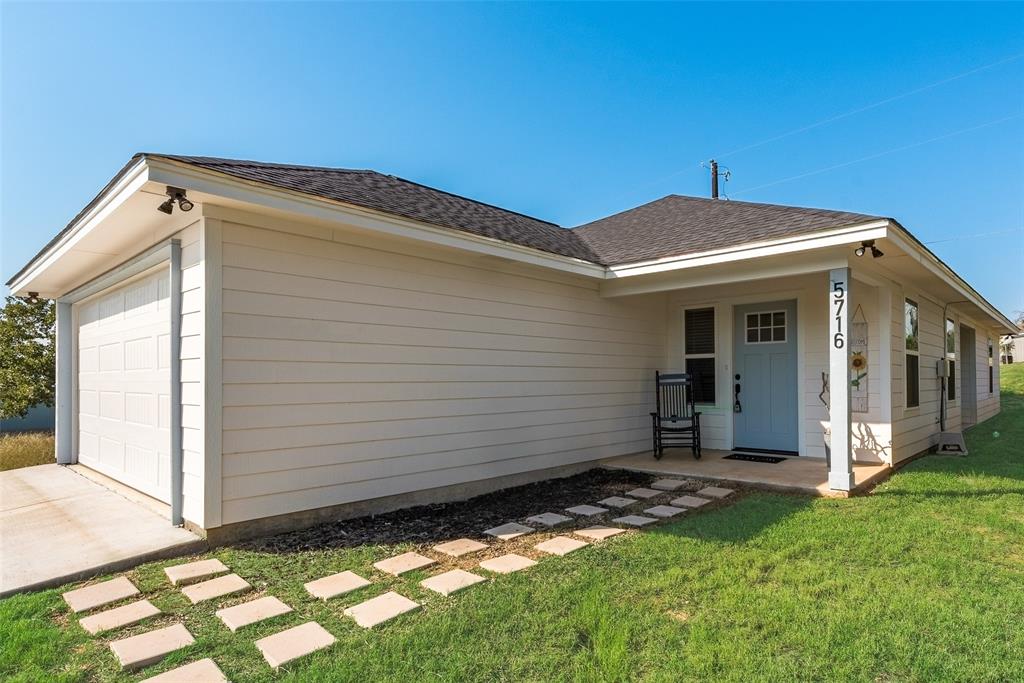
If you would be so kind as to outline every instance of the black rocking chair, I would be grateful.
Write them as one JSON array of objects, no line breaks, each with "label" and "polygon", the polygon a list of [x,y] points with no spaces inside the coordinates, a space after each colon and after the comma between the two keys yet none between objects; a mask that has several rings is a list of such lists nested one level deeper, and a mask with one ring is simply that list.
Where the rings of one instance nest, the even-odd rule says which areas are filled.
[{"label": "black rocking chair", "polygon": [[656,371],[656,412],[652,412],[654,456],[660,460],[666,447],[690,447],[696,460],[701,458],[700,419],[701,413],[695,410],[691,375],[686,373],[662,374]]}]

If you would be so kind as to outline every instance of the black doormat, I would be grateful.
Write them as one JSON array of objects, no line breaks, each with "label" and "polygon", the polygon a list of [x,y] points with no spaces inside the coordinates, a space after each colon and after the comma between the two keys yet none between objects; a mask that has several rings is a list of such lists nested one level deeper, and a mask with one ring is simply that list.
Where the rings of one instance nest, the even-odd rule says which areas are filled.
[{"label": "black doormat", "polygon": [[776,464],[788,459],[784,457],[763,455],[742,453],[733,453],[723,458],[724,459],[740,460],[754,462]]}]

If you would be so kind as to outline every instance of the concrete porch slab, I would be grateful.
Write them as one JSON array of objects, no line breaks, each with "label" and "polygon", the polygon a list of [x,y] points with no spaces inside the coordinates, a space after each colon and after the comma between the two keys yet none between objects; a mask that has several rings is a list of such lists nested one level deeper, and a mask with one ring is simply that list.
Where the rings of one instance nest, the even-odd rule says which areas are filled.
[{"label": "concrete porch slab", "polygon": [[52,464],[0,472],[0,584],[0,597],[19,592],[53,586],[134,566],[144,562],[196,552],[206,547],[205,541],[189,531],[171,526],[170,521],[142,505],[133,502],[68,468]]}]

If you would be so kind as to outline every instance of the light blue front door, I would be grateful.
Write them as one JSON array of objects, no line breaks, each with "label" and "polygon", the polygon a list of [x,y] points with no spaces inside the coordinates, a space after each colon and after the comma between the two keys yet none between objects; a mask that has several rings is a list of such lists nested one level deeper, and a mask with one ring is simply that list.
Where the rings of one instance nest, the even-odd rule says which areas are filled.
[{"label": "light blue front door", "polygon": [[739,306],[735,307],[733,395],[734,404],[734,443],[736,449],[747,449],[798,452],[796,301],[781,301]]}]

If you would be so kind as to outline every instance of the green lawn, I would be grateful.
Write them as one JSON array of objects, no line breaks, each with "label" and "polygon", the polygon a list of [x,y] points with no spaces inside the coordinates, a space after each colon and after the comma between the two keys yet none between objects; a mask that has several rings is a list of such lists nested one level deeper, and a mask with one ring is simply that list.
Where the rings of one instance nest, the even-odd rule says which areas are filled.
[{"label": "green lawn", "polygon": [[[372,562],[396,551],[395,547],[313,551],[280,555],[228,549],[213,552],[243,576],[297,608],[295,615],[231,635],[213,616],[213,607],[186,607],[183,597],[168,588],[157,564],[141,566],[132,576],[158,606],[184,620],[199,641],[196,647],[146,671],[148,675],[202,656],[213,656],[232,680],[407,681],[825,680],[1024,681],[1024,398],[1024,364],[1004,371],[1003,413],[968,432],[969,457],[933,456],[915,461],[868,496],[844,500],[814,499],[765,493],[747,495],[733,504],[542,563],[525,573],[500,578],[449,599],[424,594],[414,577],[394,580],[404,594],[424,602],[425,611],[367,633],[340,614],[359,597],[317,604],[303,595],[302,580],[349,568],[365,573]],[[0,602],[0,676],[20,680],[135,680],[119,674],[102,640],[86,636],[67,613],[56,589]],[[340,639],[333,648],[273,675],[252,645],[252,639],[310,619],[316,619]]]},{"label": "green lawn", "polygon": [[0,471],[51,463],[55,463],[54,438],[52,432],[27,432],[29,433],[0,434]]}]

